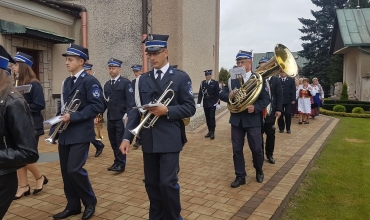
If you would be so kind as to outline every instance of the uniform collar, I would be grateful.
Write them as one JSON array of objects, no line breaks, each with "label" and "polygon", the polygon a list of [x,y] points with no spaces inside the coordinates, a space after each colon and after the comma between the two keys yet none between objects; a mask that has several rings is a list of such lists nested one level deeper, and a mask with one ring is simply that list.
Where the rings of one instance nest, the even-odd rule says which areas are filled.
[{"label": "uniform collar", "polygon": [[[162,79],[165,73],[166,73],[170,66],[170,65],[167,61],[167,64],[160,69],[162,72]],[[154,74],[157,74],[157,70],[159,69],[155,69],[154,67]]]},{"label": "uniform collar", "polygon": [[118,76],[113,79],[111,77],[111,80],[115,80],[116,83],[117,81],[120,76],[119,74]]},{"label": "uniform collar", "polygon": [[76,77],[75,82],[77,80],[82,73],[83,71],[84,73],[84,69],[81,70],[77,73],[74,75],[72,73],[71,77],[74,76]]}]

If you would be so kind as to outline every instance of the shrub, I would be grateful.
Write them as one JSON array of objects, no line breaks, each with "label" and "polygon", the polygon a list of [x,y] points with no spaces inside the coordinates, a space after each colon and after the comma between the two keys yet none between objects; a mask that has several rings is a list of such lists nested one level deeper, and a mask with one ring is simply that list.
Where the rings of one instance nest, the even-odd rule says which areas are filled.
[{"label": "shrub", "polygon": [[340,100],[348,100],[348,87],[346,82],[343,83],[342,91],[340,95]]},{"label": "shrub", "polygon": [[366,104],[362,104],[355,102],[353,104],[349,104],[338,102],[334,104],[330,104],[325,102],[323,106],[321,106],[325,109],[332,111],[334,106],[338,105],[342,105],[346,108],[346,112],[350,114],[355,107],[360,107],[364,109],[364,111],[370,111],[370,103]]},{"label": "shrub", "polygon": [[352,109],[352,113],[363,114],[364,114],[364,109],[360,107],[356,107]]},{"label": "shrub", "polygon": [[346,108],[342,105],[336,105],[333,107],[333,111],[336,112],[346,112]]}]

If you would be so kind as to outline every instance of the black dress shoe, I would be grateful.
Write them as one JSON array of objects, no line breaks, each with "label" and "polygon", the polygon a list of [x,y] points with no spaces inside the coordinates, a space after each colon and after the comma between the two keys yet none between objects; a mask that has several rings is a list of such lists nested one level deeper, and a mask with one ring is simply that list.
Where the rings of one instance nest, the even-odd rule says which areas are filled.
[{"label": "black dress shoe", "polygon": [[107,168],[108,171],[113,171],[111,170],[117,166],[118,165],[114,163],[111,167]]},{"label": "black dress shoe", "polygon": [[234,188],[236,188],[240,186],[241,185],[242,185],[246,184],[246,180],[245,178],[237,177],[236,177],[235,181],[231,183],[231,187]]},{"label": "black dress shoe", "polygon": [[278,132],[283,133],[284,133],[284,130],[281,130]]},{"label": "black dress shoe", "polygon": [[267,159],[269,163],[274,164],[275,164],[275,160],[274,159],[271,155],[267,155]]},{"label": "black dress shoe", "polygon": [[35,195],[43,190],[43,185],[46,185],[48,182],[48,178],[47,180],[46,176],[43,175],[39,178],[35,180],[37,180],[43,177],[44,177],[43,184],[41,188],[42,189],[36,189],[33,191],[33,195]]},{"label": "black dress shoe", "polygon": [[256,178],[257,182],[262,183],[264,179],[264,174],[262,170],[258,171],[256,171]]},{"label": "black dress shoe", "polygon": [[95,155],[95,157],[97,157],[101,155],[103,151],[103,148],[105,147],[100,147],[102,148],[97,149]]},{"label": "black dress shoe", "polygon": [[208,132],[205,136],[205,138],[209,138],[211,134],[211,132]]},{"label": "black dress shoe", "polygon": [[211,141],[212,140],[215,138],[214,133],[215,132],[211,132],[210,137]]},{"label": "black dress shoe", "polygon": [[125,166],[119,165],[117,165],[111,169],[111,171],[120,172],[124,172],[125,170]]},{"label": "black dress shoe", "polygon": [[91,218],[95,212],[95,205],[90,205],[86,207],[85,206],[84,214],[83,212],[82,220],[86,220]]},{"label": "black dress shoe", "polygon": [[65,210],[61,212],[52,216],[54,217],[52,218],[57,219],[64,219],[68,217],[73,215],[77,215],[81,213],[81,210]]},{"label": "black dress shoe", "polygon": [[291,130],[287,130],[287,133],[290,134],[291,132]]},{"label": "black dress shoe", "polygon": [[145,182],[145,177],[143,180],[144,184]]}]

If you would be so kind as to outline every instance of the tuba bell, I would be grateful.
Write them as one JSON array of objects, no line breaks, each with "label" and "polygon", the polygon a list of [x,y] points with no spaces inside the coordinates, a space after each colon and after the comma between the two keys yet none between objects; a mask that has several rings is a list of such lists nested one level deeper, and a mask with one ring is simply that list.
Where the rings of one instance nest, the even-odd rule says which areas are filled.
[{"label": "tuba bell", "polygon": [[228,109],[232,113],[238,113],[244,111],[248,105],[252,105],[256,101],[260,94],[262,90],[263,86],[263,81],[271,76],[277,75],[282,71],[286,73],[291,77],[295,77],[298,73],[298,67],[294,57],[288,48],[282,44],[276,44],[274,51],[275,55],[263,66],[255,70],[256,75],[252,75],[239,89],[234,90],[234,96],[229,99]]}]

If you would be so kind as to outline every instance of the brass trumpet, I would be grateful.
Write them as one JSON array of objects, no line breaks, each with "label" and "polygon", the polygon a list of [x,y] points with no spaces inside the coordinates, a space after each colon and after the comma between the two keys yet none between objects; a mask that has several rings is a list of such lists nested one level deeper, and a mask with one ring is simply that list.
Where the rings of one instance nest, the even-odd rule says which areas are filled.
[{"label": "brass trumpet", "polygon": [[[140,130],[143,128],[149,128],[153,127],[156,122],[160,116],[154,116],[153,118],[151,113],[148,113],[145,117],[135,129],[129,130],[131,133],[137,137],[139,137]],[[171,89],[169,89],[173,82],[171,81],[164,92],[163,93],[159,98],[158,100],[151,104],[161,104],[165,106],[168,106],[170,102],[171,102],[175,95],[174,91]],[[171,97],[164,100],[166,96],[168,93],[172,93],[172,95]]]},{"label": "brass trumpet", "polygon": [[[44,139],[47,143],[51,144],[55,144],[55,136],[56,138],[57,133],[61,133],[66,129],[70,122],[70,121],[67,122],[61,121],[56,125],[54,132],[48,137]],[[75,99],[75,96],[80,92],[77,89],[70,103],[63,109],[62,110],[61,115],[68,114],[77,111],[78,107],[80,106],[81,102],[79,99]]]},{"label": "brass trumpet", "polygon": [[103,117],[101,113],[99,113],[96,117],[97,121],[98,121],[96,125],[95,124],[96,130],[96,134],[97,132],[95,139],[98,140],[102,140],[103,138],[104,137],[100,134],[102,133],[100,132],[103,127],[103,121],[104,121]]}]

